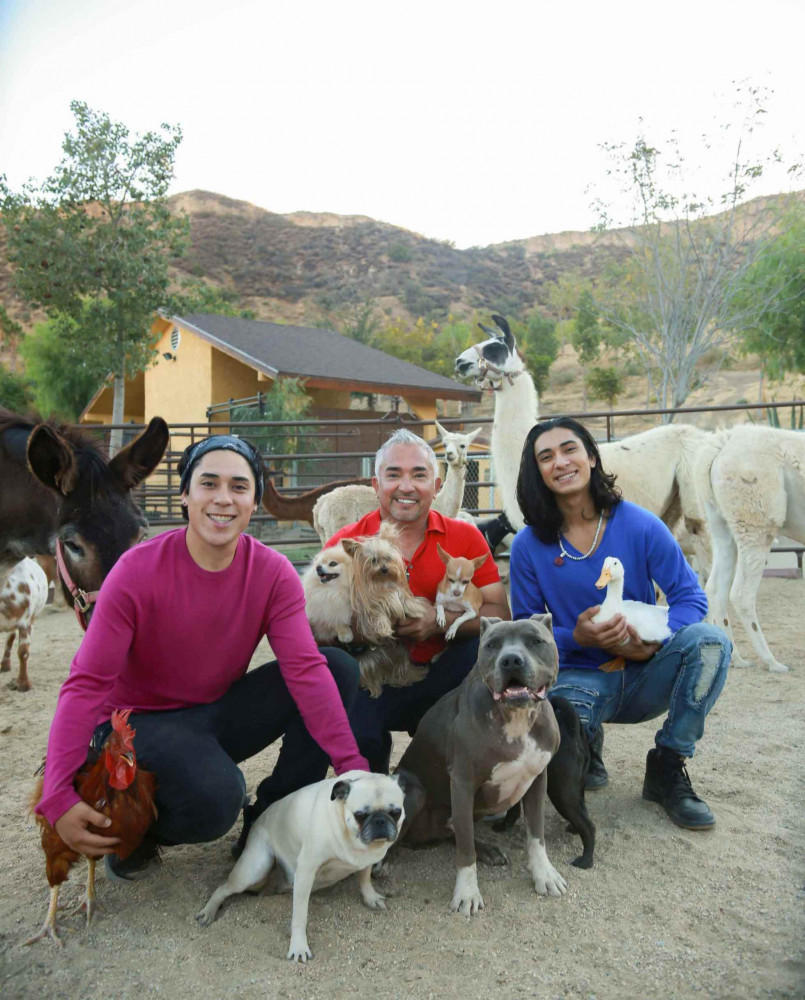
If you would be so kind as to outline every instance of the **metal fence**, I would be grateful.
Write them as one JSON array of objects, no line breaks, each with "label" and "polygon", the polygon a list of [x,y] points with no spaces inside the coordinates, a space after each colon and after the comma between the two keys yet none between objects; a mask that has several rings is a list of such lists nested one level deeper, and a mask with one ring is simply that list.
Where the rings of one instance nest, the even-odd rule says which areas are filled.
[{"label": "metal fence", "polygon": [[[371,476],[375,452],[393,431],[403,426],[437,445],[438,435],[433,421],[413,419],[409,414],[392,411],[380,417],[357,416],[353,419],[299,419],[290,423],[280,421],[216,419],[226,415],[221,407],[210,422],[172,424],[170,447],[155,473],[137,489],[137,500],[150,521],[152,532],[182,524],[177,465],[184,448],[209,434],[233,431],[254,441],[261,449],[268,473],[278,491],[293,496],[328,482]],[[618,421],[637,416],[661,423],[663,415],[724,414],[773,423],[768,414],[778,413],[780,426],[802,426],[805,400],[763,404],[742,404],[662,410],[589,411],[565,414],[580,419],[600,441],[615,440]],[[253,516],[249,531],[264,541],[285,551],[297,563],[305,562],[318,547],[318,537],[307,522],[280,522],[263,508]],[[464,509],[481,516],[498,514],[491,456],[485,451],[473,451],[468,465]],[[492,423],[493,417],[440,418],[443,427],[462,432]],[[83,426],[79,428],[107,446],[111,426]],[[123,425],[125,443],[141,431],[141,425]],[[294,450],[286,450],[289,441],[295,444]],[[554,414],[542,413],[544,419]]]}]

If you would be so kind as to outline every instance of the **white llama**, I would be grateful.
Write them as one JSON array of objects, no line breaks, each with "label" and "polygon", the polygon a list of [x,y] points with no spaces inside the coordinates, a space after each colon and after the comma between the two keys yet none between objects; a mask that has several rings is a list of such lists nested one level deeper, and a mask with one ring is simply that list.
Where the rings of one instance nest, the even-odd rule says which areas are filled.
[{"label": "white llama", "polygon": [[[697,482],[712,537],[713,555],[712,569],[706,589],[710,609],[709,620],[732,633],[728,611],[728,597],[736,610],[758,658],[772,672],[788,672],[789,668],[777,660],[765,640],[756,612],[756,597],[771,545],[778,533],[805,544],[805,434],[752,425],[741,425],[715,435],[700,455],[696,465]],[[740,667],[749,664],[735,648],[732,663]]]},{"label": "white llama", "polygon": [[[690,425],[669,424],[599,447],[606,471],[616,474],[624,497],[652,511],[673,528],[682,517],[695,546],[695,554],[702,565],[709,565],[709,547],[704,516],[695,491],[693,468],[696,451],[710,435]],[[479,386],[495,391],[495,405],[491,449],[499,500],[512,526],[518,529],[524,524],[516,496],[516,487],[523,447],[528,432],[539,419],[537,391],[521,357],[507,321],[502,316],[493,316],[497,331],[480,324],[490,338],[462,352],[455,362],[455,373],[462,378],[474,378]]]}]

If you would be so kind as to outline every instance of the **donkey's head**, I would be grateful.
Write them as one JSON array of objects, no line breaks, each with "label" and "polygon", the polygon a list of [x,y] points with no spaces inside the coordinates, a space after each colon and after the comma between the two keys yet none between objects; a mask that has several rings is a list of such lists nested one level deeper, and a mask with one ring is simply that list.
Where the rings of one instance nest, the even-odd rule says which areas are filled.
[{"label": "donkey's head", "polygon": [[[76,586],[87,593],[96,591],[122,553],[144,538],[148,523],[132,498],[132,490],[149,475],[160,462],[167,446],[169,435],[167,424],[161,417],[154,417],[142,433],[108,463],[93,445],[75,433],[43,423],[35,427],[28,440],[27,457],[29,468],[37,479],[60,497],[55,536],[61,542],[66,569]],[[66,599],[74,602],[63,581]]]},{"label": "donkey's head", "polygon": [[480,328],[490,337],[466,350],[455,360],[455,372],[460,378],[482,380],[492,378],[500,379],[503,375],[518,373],[524,369],[524,364],[516,348],[516,342],[508,323],[504,317],[494,314],[492,318],[496,325],[497,330],[479,323]]}]

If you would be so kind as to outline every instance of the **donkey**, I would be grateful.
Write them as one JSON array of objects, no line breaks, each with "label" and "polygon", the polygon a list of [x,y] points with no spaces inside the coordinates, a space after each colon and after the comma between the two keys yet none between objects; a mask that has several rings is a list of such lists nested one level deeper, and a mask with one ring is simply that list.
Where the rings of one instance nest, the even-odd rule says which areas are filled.
[{"label": "donkey", "polygon": [[0,408],[0,580],[25,556],[57,554],[65,597],[75,609],[84,628],[90,619],[92,601],[102,582],[122,553],[142,539],[149,525],[132,498],[131,491],[153,471],[163,457],[169,438],[168,426],[161,417],[153,417],[145,431],[108,462],[94,444],[75,430],[49,422],[38,423]]}]

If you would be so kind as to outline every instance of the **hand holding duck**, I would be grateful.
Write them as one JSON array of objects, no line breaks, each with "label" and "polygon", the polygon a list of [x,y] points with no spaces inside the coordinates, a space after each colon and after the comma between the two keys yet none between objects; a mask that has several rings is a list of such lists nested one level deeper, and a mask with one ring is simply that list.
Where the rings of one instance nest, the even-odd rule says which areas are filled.
[{"label": "hand holding duck", "polygon": [[605,558],[601,574],[596,584],[597,589],[607,588],[606,597],[598,612],[591,620],[598,624],[608,621],[618,615],[623,615],[628,625],[634,629],[638,637],[645,642],[660,643],[669,638],[672,634],[668,624],[668,608],[637,601],[623,600],[624,578],[623,564],[616,557]]}]

